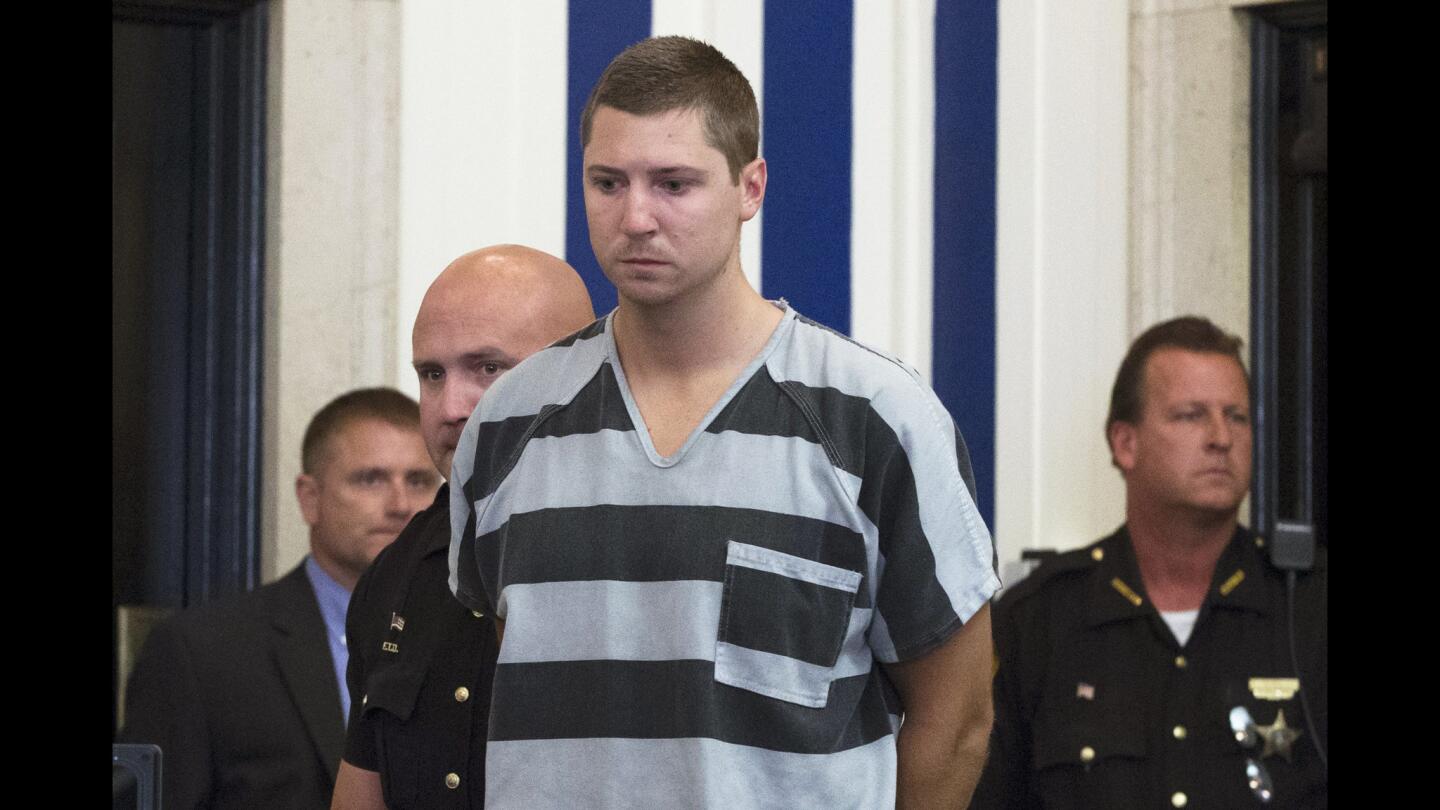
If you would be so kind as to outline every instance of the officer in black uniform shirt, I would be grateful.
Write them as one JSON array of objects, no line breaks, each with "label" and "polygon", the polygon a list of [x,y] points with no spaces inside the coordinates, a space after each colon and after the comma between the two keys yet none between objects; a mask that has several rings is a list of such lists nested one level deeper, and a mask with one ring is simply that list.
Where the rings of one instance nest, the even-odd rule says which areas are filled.
[{"label": "officer in black uniform shirt", "polygon": [[[485,746],[491,683],[498,649],[493,621],[461,606],[448,588],[449,506],[447,485],[361,577],[352,597],[347,618],[351,712],[345,751],[334,790],[334,808],[382,808],[483,807]],[[455,260],[434,281],[422,301],[412,335],[413,364],[419,377],[421,426],[430,456],[441,473],[448,475],[459,434],[485,389],[497,378],[531,354],[595,320],[584,281],[562,260],[525,246],[501,245],[468,253]]]},{"label": "officer in black uniform shirt", "polygon": [[1154,326],[1133,343],[1116,376],[1106,433],[1127,491],[1126,524],[1105,540],[1051,559],[999,599],[995,612],[995,721],[991,754],[972,806],[979,808],[1155,808],[1326,807],[1327,677],[1326,554],[1320,548],[1310,569],[1297,575],[1294,623],[1299,672],[1290,655],[1285,573],[1272,564],[1265,541],[1238,524],[1238,509],[1250,485],[1251,439],[1248,381],[1239,357],[1240,341],[1201,318],[1185,317]]}]

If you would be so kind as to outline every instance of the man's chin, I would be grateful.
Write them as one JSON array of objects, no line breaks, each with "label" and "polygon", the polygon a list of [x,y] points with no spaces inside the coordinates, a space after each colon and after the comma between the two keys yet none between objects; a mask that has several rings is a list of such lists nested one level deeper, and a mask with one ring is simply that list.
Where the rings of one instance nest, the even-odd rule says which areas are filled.
[{"label": "man's chin", "polygon": [[366,554],[368,557],[367,566],[387,546],[394,542],[398,537],[400,532],[380,532],[372,533],[370,540],[371,541],[366,550]]},{"label": "man's chin", "polygon": [[1217,524],[1232,521],[1237,518],[1240,506],[1244,498],[1243,494],[1237,497],[1228,493],[1193,499],[1188,504],[1195,513],[1206,522]]},{"label": "man's chin", "polygon": [[444,453],[438,454],[431,453],[432,462],[436,465],[437,470],[443,479],[448,479],[453,464],[453,460],[456,447],[452,446],[445,449]]},{"label": "man's chin", "polygon": [[370,566],[382,551],[392,543],[398,537],[398,533],[386,541],[378,535],[371,535],[370,542],[365,548],[362,555],[350,561],[352,567],[358,566],[361,573]]},{"label": "man's chin", "polygon": [[671,285],[656,281],[654,282],[636,282],[616,285],[617,296],[634,306],[645,307],[655,307],[667,303],[675,297],[675,292]]}]

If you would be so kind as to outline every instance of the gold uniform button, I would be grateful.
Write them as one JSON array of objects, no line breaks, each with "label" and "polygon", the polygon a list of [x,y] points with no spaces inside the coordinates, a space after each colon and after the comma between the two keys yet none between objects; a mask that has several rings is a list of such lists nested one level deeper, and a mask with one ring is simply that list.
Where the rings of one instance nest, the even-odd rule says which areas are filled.
[{"label": "gold uniform button", "polygon": [[1185,793],[1176,791],[1171,798],[1171,803],[1174,808],[1182,808],[1186,806],[1188,802],[1188,798]]},{"label": "gold uniform button", "polygon": [[454,693],[455,700],[462,703],[469,699],[470,693],[467,687],[461,686],[456,689]]},{"label": "gold uniform button", "polygon": [[1089,746],[1086,746],[1081,749],[1080,754],[1081,761],[1087,763],[1092,762],[1095,757],[1095,752],[1093,748]]},{"label": "gold uniform button", "polygon": [[1176,740],[1184,740],[1187,735],[1187,729],[1182,725],[1176,725],[1171,732]]},{"label": "gold uniform button", "polygon": [[446,787],[450,789],[457,789],[460,783],[460,778],[456,773],[452,772],[446,775],[445,780]]},{"label": "gold uniform button", "polygon": [[1091,550],[1091,555],[1093,560],[1098,561],[1103,560],[1104,554],[1104,550],[1098,547]]},{"label": "gold uniform button", "polygon": [[1183,669],[1186,668],[1188,663],[1184,655],[1177,655],[1174,660],[1175,667]]},{"label": "gold uniform button", "polygon": [[484,614],[478,610],[472,610],[472,615],[476,618],[483,618]]}]

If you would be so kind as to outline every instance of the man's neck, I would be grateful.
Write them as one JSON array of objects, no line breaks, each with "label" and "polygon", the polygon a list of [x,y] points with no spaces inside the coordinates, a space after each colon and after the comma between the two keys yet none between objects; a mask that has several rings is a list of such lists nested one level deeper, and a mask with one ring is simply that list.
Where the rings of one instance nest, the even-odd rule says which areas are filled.
[{"label": "man's neck", "polygon": [[764,345],[783,315],[779,309],[765,300],[749,285],[737,266],[696,295],[657,306],[645,306],[621,299],[614,321],[615,339],[623,367],[631,379],[686,376],[744,366]]},{"label": "man's neck", "polygon": [[1146,592],[1159,611],[1193,610],[1201,606],[1209,589],[1217,561],[1233,536],[1237,523],[1236,513],[1213,515],[1181,514],[1144,509],[1136,506],[1133,500],[1127,503],[1127,528]]},{"label": "man's neck", "polygon": [[737,265],[716,283],[681,300],[667,302],[662,306],[642,307],[623,299],[612,324],[620,363],[656,453],[667,458],[678,452],[745,367],[762,351],[784,314],[757,294],[740,273]]},{"label": "man's neck", "polygon": [[317,573],[326,577],[331,585],[337,586],[347,594],[351,593],[358,582],[358,575],[315,555],[312,542],[312,550],[308,560],[314,563]]}]

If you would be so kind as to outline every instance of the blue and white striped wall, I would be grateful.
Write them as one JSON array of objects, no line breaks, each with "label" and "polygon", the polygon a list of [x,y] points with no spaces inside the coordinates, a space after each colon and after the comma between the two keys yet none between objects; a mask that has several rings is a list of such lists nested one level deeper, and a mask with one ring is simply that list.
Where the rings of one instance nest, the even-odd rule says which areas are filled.
[{"label": "blue and white striped wall", "polygon": [[[1105,72],[1071,77],[1068,66],[1034,64],[1064,40],[1046,21],[1058,14],[1038,0],[997,10],[997,0],[854,0],[529,0],[525,3],[409,0],[402,5],[399,256],[400,359],[409,358],[409,327],[428,282],[454,255],[502,240],[530,244],[567,258],[586,278],[600,312],[616,301],[590,253],[579,186],[578,115],[589,89],[608,60],[626,45],[651,34],[685,34],[713,42],[747,74],[760,102],[769,185],[763,209],[742,235],[742,265],[764,296],[787,298],[803,313],[901,357],[924,373],[951,410],[970,445],[984,516],[1001,541],[1002,559],[1018,557],[1020,546],[1072,546],[1120,521],[1118,490],[1098,436],[1106,379],[1067,412],[1038,398],[1053,370],[1044,347],[1057,342],[1072,355],[1104,348],[1094,364],[1114,369],[1125,335],[1124,219],[1056,243],[1044,243],[1031,229],[1056,218],[1050,209],[1070,190],[1048,186],[1060,179],[1036,166],[1115,139],[1110,131],[1070,133],[1062,149],[1043,137],[1058,130],[1045,111],[1051,97],[1109,93],[1098,117],[1120,127],[1119,167],[1109,158],[1070,169],[1069,175],[1124,177],[1124,0],[1102,0],[1119,17],[1119,74],[1104,53],[1093,54]],[[1008,151],[1023,184],[1006,192],[996,122],[1007,121],[1022,149]],[[1091,447],[1078,465],[1067,445],[1057,468],[1044,450],[1047,437],[1077,436],[1082,429]],[[1018,453],[997,454],[997,409]],[[1072,334],[1067,325],[1077,318],[1100,323],[1099,337]],[[1088,249],[1096,238],[1121,254],[1113,267],[1090,266],[1114,258]],[[996,220],[999,200],[1009,200],[1011,225]],[[1079,512],[1076,518],[1052,516],[1051,503]],[[998,53],[1004,19],[1009,55]],[[1009,284],[996,284],[1007,255]],[[1095,212],[1093,201],[1080,197],[1078,208]]]}]

